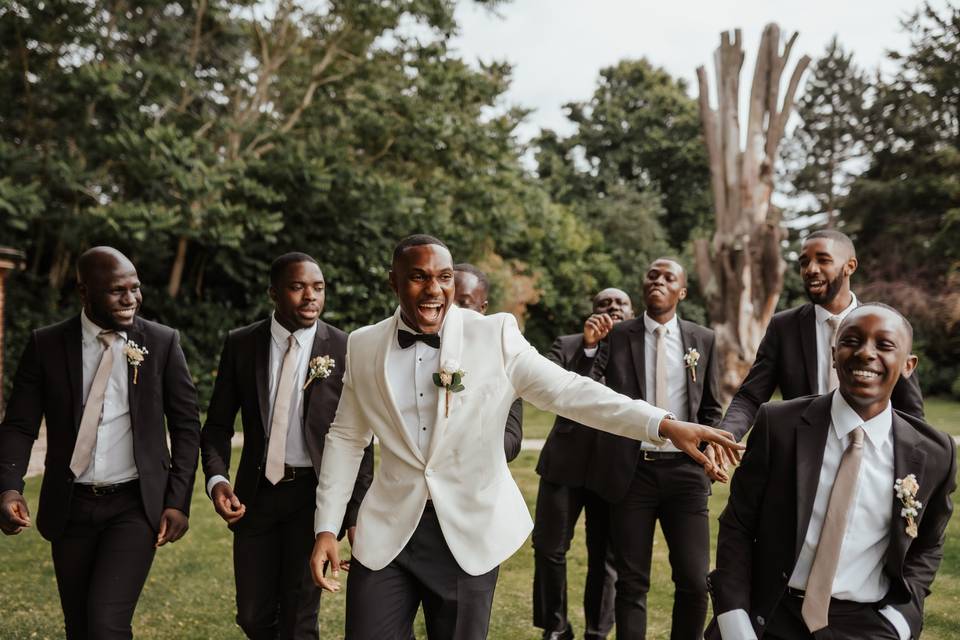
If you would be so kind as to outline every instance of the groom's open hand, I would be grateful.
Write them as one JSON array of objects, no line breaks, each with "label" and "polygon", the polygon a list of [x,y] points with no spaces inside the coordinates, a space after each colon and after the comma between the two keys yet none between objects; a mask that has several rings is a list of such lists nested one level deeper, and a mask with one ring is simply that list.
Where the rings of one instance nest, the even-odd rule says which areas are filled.
[{"label": "groom's open hand", "polygon": [[[675,446],[703,466],[708,475],[712,477],[723,475],[722,470],[726,464],[737,464],[740,456],[740,451],[744,449],[744,445],[736,442],[733,435],[726,431],[693,423],[664,418],[659,425],[659,432],[662,437],[670,439]],[[714,455],[712,460],[699,450],[699,446],[702,441],[712,446]]]},{"label": "groom's open hand", "polygon": [[[315,584],[324,590],[337,593],[340,589],[340,584],[338,580],[340,563],[338,551],[339,544],[334,534],[330,532],[321,532],[317,537],[310,559],[310,566]],[[328,565],[331,569],[331,579],[325,576]]]}]

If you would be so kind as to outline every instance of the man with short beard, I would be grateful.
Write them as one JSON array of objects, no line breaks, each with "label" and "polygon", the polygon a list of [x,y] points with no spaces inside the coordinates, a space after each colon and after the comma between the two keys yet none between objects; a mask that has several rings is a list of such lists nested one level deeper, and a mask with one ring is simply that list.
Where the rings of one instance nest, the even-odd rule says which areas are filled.
[{"label": "man with short beard", "polygon": [[65,620],[65,637],[71,640],[132,638],[132,617],[157,548],[186,534],[201,432],[196,393],[175,329],[139,318],[142,293],[135,266],[121,253],[110,247],[94,247],[80,256],[76,267],[82,311],[65,321],[33,331],[18,367],[5,417],[0,426],[0,530],[13,536],[32,523],[23,494],[23,476],[43,418],[47,429],[47,452],[37,520],[39,533],[51,543],[53,562]]},{"label": "man with short beard", "polygon": [[[801,277],[810,302],[774,315],[761,342],[753,365],[734,397],[719,427],[732,432],[739,441],[752,426],[760,405],[770,400],[775,389],[779,388],[783,400],[830,392],[837,387],[837,378],[832,363],[832,347],[836,331],[840,323],[859,303],[850,288],[850,279],[858,265],[854,245],[848,236],[834,229],[812,232],[803,241],[799,260]],[[919,418],[923,419],[923,400],[916,375],[901,378],[894,389],[891,400],[894,408]],[[708,446],[708,457],[713,453]]]}]

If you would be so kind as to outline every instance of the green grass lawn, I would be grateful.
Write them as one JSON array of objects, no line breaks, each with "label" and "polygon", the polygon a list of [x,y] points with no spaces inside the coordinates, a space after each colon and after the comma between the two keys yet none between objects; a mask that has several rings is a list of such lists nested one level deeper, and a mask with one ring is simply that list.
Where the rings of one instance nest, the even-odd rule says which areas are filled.
[{"label": "green grass lawn", "polygon": [[[234,593],[231,552],[231,534],[215,514],[197,482],[190,531],[184,539],[159,551],[134,619],[135,637],[152,639],[239,639],[244,637],[234,623]],[[62,620],[48,544],[32,529],[16,537],[0,539],[0,610],[0,636],[3,640],[62,638]],[[528,541],[501,569],[494,604],[490,637],[499,640],[536,640],[541,636],[531,623],[532,550]],[[960,637],[960,519],[954,517],[948,529],[944,561],[926,604],[926,640],[949,640]],[[654,547],[654,567],[650,597],[649,638],[668,638],[672,589],[665,544],[658,534]],[[578,635],[584,629],[581,605],[586,566],[581,522],[568,559],[570,616]],[[342,594],[324,596],[321,609],[321,638],[342,638],[344,598]],[[537,482],[534,469],[538,453],[525,451],[510,465],[533,513]],[[960,434],[960,404],[935,399],[928,404],[929,419],[943,429]],[[525,436],[531,438],[546,437],[553,417],[528,406],[525,418]],[[710,502],[713,541],[716,537],[717,518],[727,499],[727,487],[718,485]],[[31,508],[36,509],[40,478],[29,480],[26,493]],[[418,622],[417,637],[426,638],[422,623]]]}]

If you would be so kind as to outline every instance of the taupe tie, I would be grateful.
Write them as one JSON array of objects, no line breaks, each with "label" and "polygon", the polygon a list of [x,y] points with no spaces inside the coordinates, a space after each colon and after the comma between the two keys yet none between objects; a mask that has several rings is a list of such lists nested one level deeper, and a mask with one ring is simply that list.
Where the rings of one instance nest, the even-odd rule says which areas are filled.
[{"label": "taupe tie", "polygon": [[667,385],[667,359],[665,335],[667,331],[666,327],[662,325],[658,325],[655,329],[655,333],[657,337],[656,344],[655,387],[655,405],[662,409],[668,410],[669,395]]},{"label": "taupe tie", "polygon": [[862,459],[864,430],[861,425],[851,432],[851,440],[842,457],[832,489],[820,537],[808,579],[801,612],[803,619],[811,633],[828,626],[828,615],[833,583],[838,564],[849,511],[852,505],[857,483],[858,474]]},{"label": "taupe tie", "polygon": [[269,439],[265,472],[265,477],[274,485],[284,477],[284,466],[286,442],[290,416],[290,407],[295,386],[296,371],[299,358],[299,344],[294,336],[290,335],[288,339],[288,347],[284,356],[275,399]]},{"label": "taupe tie", "polygon": [[836,343],[837,332],[841,319],[837,316],[830,316],[826,321],[829,329],[828,364],[828,387],[826,393],[834,390],[839,386],[837,372],[834,366],[833,355],[833,349]]},{"label": "taupe tie", "polygon": [[116,332],[99,332],[97,337],[103,345],[100,361],[87,396],[70,464],[70,468],[76,478],[86,471],[91,461],[91,456],[96,444],[98,429],[102,414],[105,394],[112,370],[114,361],[114,355],[111,347],[117,336]]}]

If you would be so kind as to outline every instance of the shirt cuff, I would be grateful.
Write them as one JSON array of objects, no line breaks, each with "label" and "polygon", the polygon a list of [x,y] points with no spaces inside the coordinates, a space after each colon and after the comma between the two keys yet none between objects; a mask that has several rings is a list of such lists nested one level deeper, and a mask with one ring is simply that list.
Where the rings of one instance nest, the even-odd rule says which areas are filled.
[{"label": "shirt cuff", "polygon": [[646,436],[643,440],[655,445],[661,445],[668,441],[668,440],[660,435],[659,430],[659,426],[664,418],[676,419],[675,415],[667,411],[658,408],[648,403],[643,403],[651,408],[654,411],[648,420],[646,427]]},{"label": "shirt cuff", "polygon": [[585,357],[590,358],[594,358],[598,350],[598,346],[588,348],[584,346],[583,352]]},{"label": "shirt cuff", "polygon": [[215,475],[207,482],[206,489],[208,497],[212,498],[212,491],[213,487],[217,484],[221,482],[227,482],[229,485],[229,480],[227,477],[220,475]]},{"label": "shirt cuff", "polygon": [[895,628],[899,636],[900,640],[910,640],[911,634],[909,625],[902,613],[889,604],[879,610],[879,613],[885,617]]},{"label": "shirt cuff", "polygon": [[757,636],[750,622],[748,613],[743,609],[737,609],[728,611],[717,616],[717,621],[721,636],[723,640],[757,640]]}]

